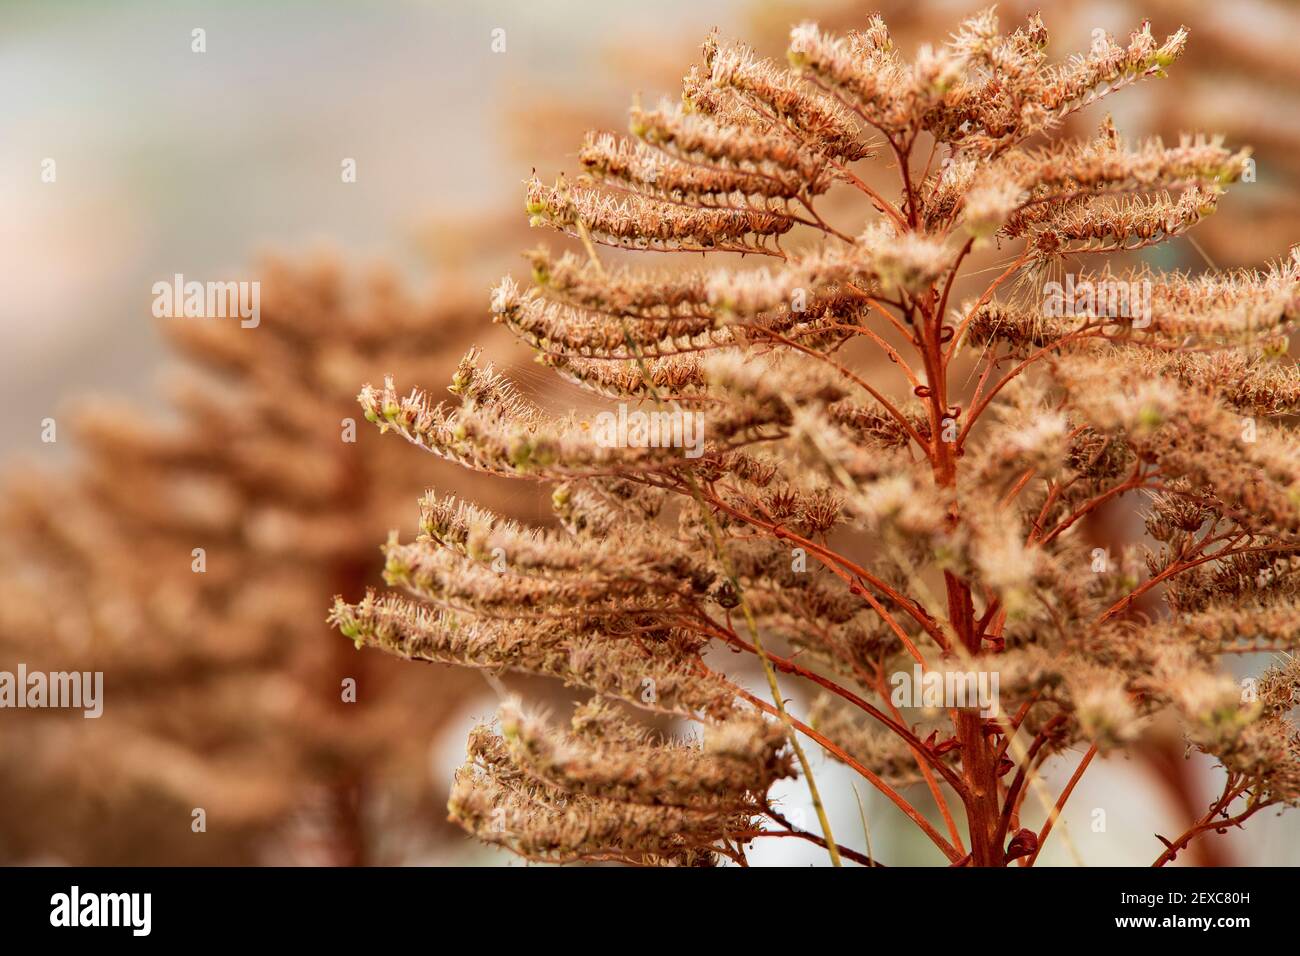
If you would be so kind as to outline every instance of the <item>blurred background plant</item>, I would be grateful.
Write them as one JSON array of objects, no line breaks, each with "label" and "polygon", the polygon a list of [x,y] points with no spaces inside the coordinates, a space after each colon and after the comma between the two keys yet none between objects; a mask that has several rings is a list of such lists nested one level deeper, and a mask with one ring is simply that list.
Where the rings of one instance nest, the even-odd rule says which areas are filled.
[{"label": "blurred background plant", "polygon": [[[632,5],[576,0],[537,4],[344,3],[46,2],[0,3],[7,49],[0,73],[6,132],[0,151],[10,213],[0,221],[0,323],[7,358],[0,426],[4,461],[28,460],[9,481],[0,571],[0,667],[105,668],[108,718],[90,722],[61,711],[0,714],[0,862],[429,862],[497,858],[460,837],[442,839],[447,770],[461,760],[465,731],[496,704],[482,681],[441,668],[406,670],[353,652],[323,625],[330,594],[362,591],[385,530],[411,522],[410,489],[456,491],[464,475],[358,428],[355,446],[339,438],[358,383],[395,372],[405,381],[443,381],[466,343],[487,336],[487,286],[523,247],[518,207],[503,207],[538,156],[568,167],[581,129],[625,127],[625,88],[674,94],[681,64],[694,60],[699,37],[720,23],[767,54],[780,54],[789,22],[811,17],[836,30],[881,11],[906,49],[943,33],[981,2],[743,0]],[[1299,69],[1285,47],[1300,18],[1287,2],[1061,2],[1051,4],[1053,55],[1084,47],[1094,28],[1123,33],[1144,14],[1162,36],[1184,22],[1193,30],[1180,85],[1146,84],[1115,104],[1116,122],[1128,136],[1208,128],[1253,146],[1259,174],[1195,234],[1152,253],[1159,268],[1252,265],[1282,254],[1295,236]],[[1162,756],[1164,788],[1132,764],[1105,763],[1080,789],[1075,840],[1088,863],[1131,863],[1125,837],[1172,831],[1209,794],[1214,768]],[[325,236],[335,253],[266,261],[262,328],[184,326],[167,336],[148,315],[151,283],[174,275],[222,279],[260,248],[311,248]],[[1264,820],[1215,844],[1252,863],[1295,863],[1294,824]],[[473,496],[503,513],[538,520],[546,509],[513,486],[497,492],[476,481]],[[178,351],[187,362],[162,401],[154,379]],[[872,838],[897,859],[912,837],[884,826]],[[784,845],[771,850],[791,862],[824,862],[819,850]],[[314,542],[306,562],[280,550],[289,532]],[[89,391],[115,395],[65,417],[69,401]],[[1111,807],[1109,833],[1089,834],[1088,812]],[[358,704],[340,703],[341,676],[360,679]],[[208,809],[207,834],[192,835],[190,810]],[[207,547],[207,574],[190,571],[192,547]],[[1118,809],[1110,794],[1136,786],[1144,796]],[[57,418],[59,442],[41,443],[41,421]],[[357,160],[357,183],[340,182],[340,161]],[[1000,3],[1007,22],[1040,5]],[[587,77],[613,67],[620,78],[593,89]],[[192,29],[206,29],[207,53],[191,53]],[[44,159],[57,161],[57,182],[40,181]],[[517,373],[537,388],[553,380],[526,368]],[[830,808],[855,827],[856,804]],[[495,28],[506,30],[505,53],[490,48]],[[1088,533],[1105,543],[1105,514]],[[440,283],[412,294],[432,272]]]},{"label": "blurred background plant", "polygon": [[[355,655],[322,632],[320,601],[363,588],[373,575],[374,536],[404,522],[380,479],[418,492],[441,477],[357,431],[350,413],[353,377],[397,367],[445,372],[446,353],[477,323],[476,297],[446,286],[416,301],[382,270],[356,278],[334,257],[319,255],[300,264],[272,260],[262,267],[262,319],[255,330],[224,319],[167,319],[168,338],[187,363],[172,377],[166,400],[139,404],[87,399],[54,420],[78,452],[75,468],[47,464],[17,471],[5,487],[0,519],[0,652],[8,669],[103,671],[109,701],[102,719],[70,721],[62,711],[12,711],[0,747],[5,796],[0,838],[7,859],[47,855],[87,863],[284,861],[353,864],[416,859],[435,841],[441,812],[427,779],[428,743],[474,685],[453,675],[404,675]],[[203,809],[204,838],[193,838],[193,810]]]}]

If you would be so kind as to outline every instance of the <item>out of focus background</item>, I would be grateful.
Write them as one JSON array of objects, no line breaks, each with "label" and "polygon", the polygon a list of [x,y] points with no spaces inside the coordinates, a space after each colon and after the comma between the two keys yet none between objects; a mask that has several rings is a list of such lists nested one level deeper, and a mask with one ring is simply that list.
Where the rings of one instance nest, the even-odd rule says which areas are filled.
[{"label": "out of focus background", "polygon": [[[105,718],[91,721],[69,711],[0,711],[0,863],[510,863],[444,824],[446,788],[472,722],[493,712],[497,694],[475,674],[360,656],[323,622],[333,593],[353,599],[378,580],[379,546],[390,527],[409,533],[423,489],[466,492],[517,518],[544,518],[547,500],[531,489],[473,479],[359,423],[356,442],[340,441],[359,386],[393,372],[403,385],[439,386],[472,343],[553,403],[574,399],[491,326],[487,290],[530,244],[520,182],[572,169],[583,129],[623,127],[631,95],[671,95],[713,26],[779,57],[789,25],[805,19],[851,29],[879,10],[904,49],[940,41],[982,3],[931,1],[612,0],[297,2],[150,0],[0,2],[0,330],[0,465],[6,469],[0,554],[0,666],[105,671]],[[1124,37],[1147,16],[1158,36],[1191,27],[1190,51],[1166,80],[1142,84],[1104,103],[1126,136],[1204,129],[1256,147],[1257,180],[1233,189],[1209,224],[1151,255],[1161,269],[1251,266],[1286,254],[1300,220],[1300,63],[1287,46],[1300,32],[1300,10],[1285,2],[1068,2],[998,4],[1004,27],[1041,8],[1057,58],[1087,49],[1096,28]],[[1160,850],[1153,833],[1180,833],[1218,791],[1213,766],[1177,755],[1093,765],[1064,816],[1071,842],[1086,865],[1148,865]],[[190,280],[261,280],[263,322],[255,333],[230,320],[156,320],[151,287],[180,273]],[[1261,817],[1188,862],[1300,863],[1296,822]],[[891,808],[863,793],[875,851],[889,861],[936,863]],[[823,760],[819,777],[840,833],[861,830],[849,777]],[[751,861],[822,864],[823,853],[787,840],[754,850]],[[1073,863],[1060,840],[1052,842],[1040,863]],[[797,782],[784,788],[791,813],[807,798]],[[1073,132],[1088,132],[1104,114],[1092,109]],[[562,689],[528,686],[561,702]]]}]

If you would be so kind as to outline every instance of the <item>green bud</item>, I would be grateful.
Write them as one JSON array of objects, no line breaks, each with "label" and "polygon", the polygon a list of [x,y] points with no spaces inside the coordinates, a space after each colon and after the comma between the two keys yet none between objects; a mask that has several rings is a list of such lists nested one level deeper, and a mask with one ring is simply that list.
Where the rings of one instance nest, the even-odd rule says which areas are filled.
[{"label": "green bud", "polygon": [[401,558],[394,554],[388,553],[386,560],[384,570],[385,579],[390,583],[401,581],[410,575],[410,567]]},{"label": "green bud", "polygon": [[533,449],[528,439],[521,436],[512,443],[509,449],[510,462],[517,468],[522,470],[529,464]]},{"label": "green bud", "polygon": [[1164,421],[1163,416],[1159,409],[1153,406],[1144,406],[1139,413],[1138,418],[1138,423],[1141,428],[1145,430],[1153,430],[1159,427]]}]

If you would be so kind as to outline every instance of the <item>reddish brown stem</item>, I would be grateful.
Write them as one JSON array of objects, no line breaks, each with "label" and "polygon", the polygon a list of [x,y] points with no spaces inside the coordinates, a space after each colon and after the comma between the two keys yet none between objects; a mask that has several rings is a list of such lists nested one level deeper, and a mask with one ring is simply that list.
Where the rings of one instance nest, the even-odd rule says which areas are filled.
[{"label": "reddish brown stem", "polygon": [[1082,759],[1062,792],[1038,835],[1037,846],[1025,865],[1032,866],[1036,860],[1071,794],[1097,752],[1097,744],[1092,744]]},{"label": "reddish brown stem", "polygon": [[[920,828],[951,862],[956,862],[963,857],[933,826],[920,812],[883,779],[849,755],[831,740],[797,719],[790,717],[791,724],[802,733],[817,743],[843,763],[864,777],[893,803]],[[777,714],[776,707],[732,684],[735,694],[772,716]]]}]

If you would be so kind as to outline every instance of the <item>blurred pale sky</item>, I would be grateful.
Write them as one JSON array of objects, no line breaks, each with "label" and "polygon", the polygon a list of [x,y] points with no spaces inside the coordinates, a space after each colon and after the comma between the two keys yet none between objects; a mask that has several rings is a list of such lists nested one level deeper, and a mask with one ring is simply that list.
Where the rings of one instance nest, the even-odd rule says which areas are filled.
[{"label": "blurred pale sky", "polygon": [[[0,317],[6,373],[0,383],[0,458],[13,451],[42,451],[39,422],[75,394],[98,390],[147,396],[162,355],[150,314],[151,284],[179,272],[201,280],[246,276],[258,251],[270,247],[296,252],[326,241],[364,262],[381,256],[416,270],[416,236],[427,222],[517,208],[528,164],[508,151],[509,117],[531,96],[529,77],[545,76],[547,88],[590,99],[590,77],[619,37],[694,36],[678,59],[690,59],[699,36],[727,18],[730,2],[665,0],[652,4],[553,2],[281,2],[156,0],[150,1],[0,3],[0,174],[7,212],[0,220]],[[340,163],[348,156],[357,162],[357,183],[342,184]],[[206,30],[206,53],[191,52],[193,29]],[[492,52],[492,30],[505,30],[506,52]],[[44,160],[54,159],[56,182],[41,182]],[[623,105],[626,90],[607,92]]]}]

